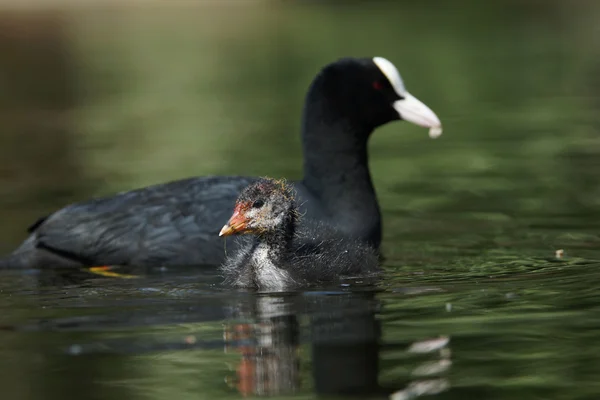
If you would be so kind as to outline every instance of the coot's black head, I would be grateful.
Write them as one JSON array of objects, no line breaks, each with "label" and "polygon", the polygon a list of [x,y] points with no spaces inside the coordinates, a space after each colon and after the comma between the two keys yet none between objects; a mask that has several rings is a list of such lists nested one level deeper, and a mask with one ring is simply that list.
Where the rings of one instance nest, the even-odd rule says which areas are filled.
[{"label": "coot's black head", "polygon": [[293,222],[296,212],[293,188],[281,180],[276,180],[268,178],[263,178],[247,186],[240,194],[236,202],[233,214],[228,222],[222,229],[219,236],[226,236],[236,234],[246,234],[250,233],[259,234],[286,228],[285,225]]},{"label": "coot's black head", "polygon": [[441,132],[441,122],[433,111],[406,90],[402,79],[396,67],[387,59],[380,57],[371,58],[344,58],[325,66],[313,82],[307,101],[309,107],[311,102],[319,103],[324,102],[326,113],[317,117],[325,119],[329,116],[335,118],[342,116],[351,122],[371,131],[381,125],[396,120],[404,120],[430,129],[430,136],[437,137]]}]

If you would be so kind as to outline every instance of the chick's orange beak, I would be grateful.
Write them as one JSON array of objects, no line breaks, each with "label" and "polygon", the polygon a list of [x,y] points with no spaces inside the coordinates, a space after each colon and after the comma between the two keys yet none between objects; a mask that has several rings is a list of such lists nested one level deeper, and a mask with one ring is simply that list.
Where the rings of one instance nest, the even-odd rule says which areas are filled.
[{"label": "chick's orange beak", "polygon": [[242,233],[246,230],[248,222],[244,214],[245,208],[241,204],[236,204],[233,215],[230,218],[227,224],[224,225],[219,234],[219,236],[229,236],[238,233]]}]

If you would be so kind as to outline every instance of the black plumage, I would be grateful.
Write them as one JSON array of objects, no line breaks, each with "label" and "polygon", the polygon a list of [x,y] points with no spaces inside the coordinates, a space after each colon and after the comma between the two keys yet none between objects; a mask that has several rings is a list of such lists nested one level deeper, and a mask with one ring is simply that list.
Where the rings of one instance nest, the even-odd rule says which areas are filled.
[{"label": "black plumage", "polygon": [[[220,264],[224,258],[223,244],[217,236],[222,221],[226,219],[240,191],[258,178],[237,176],[213,177],[192,178],[148,187],[103,198],[72,204],[40,220],[30,228],[30,235],[12,254],[0,261],[0,268],[31,268],[118,264],[123,265],[152,266]],[[396,105],[403,101],[412,104],[395,68],[389,61],[375,58],[346,58],[328,65],[319,72],[308,90],[302,119],[302,137],[304,160],[304,179],[294,184],[301,212],[306,215],[302,223],[323,222],[329,223],[349,236],[378,248],[381,240],[381,217],[368,166],[367,141],[373,130],[382,124],[403,118],[424,126],[440,125],[436,117],[425,105],[425,113],[411,111],[404,116]],[[425,123],[413,117],[420,114],[431,117]]]}]

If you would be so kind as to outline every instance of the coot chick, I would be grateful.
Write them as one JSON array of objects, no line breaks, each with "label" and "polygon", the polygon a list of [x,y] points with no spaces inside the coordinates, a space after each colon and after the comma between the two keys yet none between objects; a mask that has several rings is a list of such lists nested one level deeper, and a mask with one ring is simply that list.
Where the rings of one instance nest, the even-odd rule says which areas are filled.
[{"label": "coot chick", "polygon": [[[9,256],[0,261],[0,268],[63,268],[96,265],[171,266],[198,265],[220,265],[224,258],[222,242],[217,235],[223,221],[227,219],[240,191],[258,177],[204,176],[175,181],[72,204],[38,220],[28,229],[29,237]],[[303,180],[293,183],[303,215],[302,226],[310,221],[326,222],[349,236],[379,248],[382,228],[380,211],[368,166],[367,142],[372,132],[378,127],[391,121],[402,120],[430,128],[430,135],[435,136],[441,132],[441,124],[435,113],[408,92],[395,66],[385,58],[344,58],[323,67],[314,79],[306,95],[301,127],[304,163]]]},{"label": "coot chick", "polygon": [[345,277],[364,276],[378,271],[378,256],[373,248],[334,229],[323,224],[317,229],[298,229],[299,211],[296,203],[293,187],[282,181],[264,178],[251,184],[242,191],[236,202],[233,214],[226,225],[221,230],[218,236],[227,236],[235,234],[253,234],[256,239],[239,248],[235,254],[227,258],[221,269],[225,276],[225,283],[238,287],[255,288],[261,290],[283,290],[329,282]]}]

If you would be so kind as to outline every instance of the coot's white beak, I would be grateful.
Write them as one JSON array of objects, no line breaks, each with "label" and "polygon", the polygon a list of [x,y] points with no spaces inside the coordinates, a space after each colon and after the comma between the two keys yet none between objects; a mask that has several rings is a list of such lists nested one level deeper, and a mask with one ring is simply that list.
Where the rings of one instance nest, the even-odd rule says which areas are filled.
[{"label": "coot's white beak", "polygon": [[405,98],[395,101],[393,104],[393,108],[397,111],[401,118],[401,119],[419,126],[430,128],[429,135],[432,138],[436,138],[442,134],[442,128],[440,120],[434,112],[427,106],[411,94],[405,91],[402,95]]},{"label": "coot's white beak", "polygon": [[407,92],[402,79],[396,67],[388,60],[382,57],[374,57],[373,61],[383,75],[387,78],[395,92],[401,99],[394,102],[393,107],[399,114],[401,119],[415,124],[419,126],[430,128],[429,135],[432,139],[442,135],[442,128],[440,120],[432,110],[419,100]]}]

